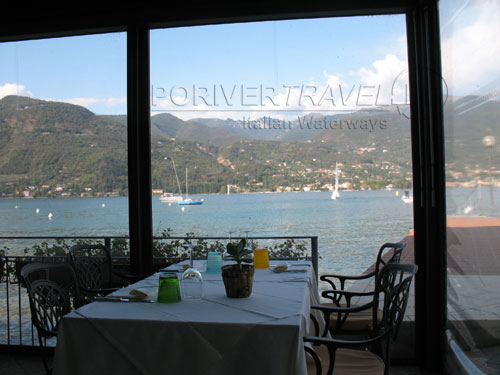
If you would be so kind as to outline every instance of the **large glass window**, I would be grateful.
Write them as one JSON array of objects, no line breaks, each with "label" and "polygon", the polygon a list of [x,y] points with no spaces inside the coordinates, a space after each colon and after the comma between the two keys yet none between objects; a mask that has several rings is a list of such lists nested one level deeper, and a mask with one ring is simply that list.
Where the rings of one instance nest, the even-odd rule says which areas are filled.
[{"label": "large glass window", "polygon": [[[408,242],[404,260],[413,263],[411,147],[405,16],[387,16],[281,21],[151,30],[151,92],[153,215],[154,231],[157,236],[210,236],[231,237],[302,236],[307,238],[292,241],[253,239],[253,246],[264,246],[281,254],[311,254],[310,236],[317,236],[319,247],[319,273],[361,274],[373,264],[379,247],[386,242]],[[179,255],[183,248],[156,247],[157,255]],[[178,200],[186,201],[187,195],[199,205],[179,205]],[[226,240],[208,242],[216,246],[225,246]]]},{"label": "large glass window", "polygon": [[499,154],[500,128],[498,121],[500,110],[499,92],[500,86],[500,29],[497,22],[500,17],[500,4],[495,1],[441,1],[440,6],[443,77],[448,91],[444,105],[447,197],[448,279],[448,325],[456,341],[479,368],[486,373],[498,373],[500,366],[493,358],[498,358],[500,341],[499,296],[500,265],[498,261],[498,240],[500,224],[500,211],[498,198],[500,161]]},{"label": "large glass window", "polygon": [[126,34],[119,33],[4,43],[0,43],[0,208],[0,253],[9,257],[0,261],[2,282],[8,282],[0,294],[3,320],[0,324],[0,344],[26,344],[32,342],[30,316],[26,295],[18,284],[17,273],[25,260],[16,257],[37,255],[66,256],[68,248],[82,237],[92,237],[80,241],[107,243],[120,255],[126,247],[125,239],[115,240],[121,236],[128,236],[127,161]]}]

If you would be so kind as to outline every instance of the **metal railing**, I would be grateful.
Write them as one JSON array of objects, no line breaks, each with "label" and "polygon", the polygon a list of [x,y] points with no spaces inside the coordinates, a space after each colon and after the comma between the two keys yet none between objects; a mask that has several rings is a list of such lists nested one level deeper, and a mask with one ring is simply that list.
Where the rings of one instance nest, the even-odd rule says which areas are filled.
[{"label": "metal railing", "polygon": [[[68,255],[41,256],[27,254],[23,255],[0,255],[0,346],[15,346],[30,347],[37,346],[38,339],[36,330],[31,323],[31,316],[27,292],[20,278],[20,271],[25,264],[36,262],[68,262]],[[155,236],[154,241],[159,250],[174,249],[187,243],[193,244],[195,248],[205,246],[205,252],[211,246],[222,246],[227,242],[246,238],[253,247],[267,247],[271,249],[271,259],[306,259],[311,260],[317,278],[318,262],[318,236],[297,236],[223,237],[199,236],[187,237],[168,237]],[[40,243],[45,243],[44,250],[54,248],[46,241],[55,241],[60,250],[66,248],[75,243],[92,241],[104,244],[113,250],[113,244],[115,240],[129,241],[127,236],[41,236],[37,237],[23,236],[2,236],[0,240],[6,250],[5,241],[11,241],[18,252],[23,248],[28,249],[40,248]],[[282,249],[284,245],[288,250],[296,246],[303,250],[301,255],[293,251],[289,251],[293,256],[274,256],[271,244],[279,241],[285,241],[282,247],[273,246]],[[119,268],[127,269],[129,265],[129,259],[124,252],[123,241],[119,250],[120,256],[113,255],[113,263]],[[155,260],[156,270],[186,257],[180,256],[157,256]],[[47,346],[55,345],[56,340],[48,340]],[[35,243],[35,246],[27,247],[27,243]],[[275,254],[284,252],[274,251]],[[294,241],[303,241],[298,244]],[[67,244],[68,240],[74,242]],[[308,241],[308,246],[304,243]],[[125,248],[125,253],[129,250]],[[202,258],[199,253],[198,258]]]}]

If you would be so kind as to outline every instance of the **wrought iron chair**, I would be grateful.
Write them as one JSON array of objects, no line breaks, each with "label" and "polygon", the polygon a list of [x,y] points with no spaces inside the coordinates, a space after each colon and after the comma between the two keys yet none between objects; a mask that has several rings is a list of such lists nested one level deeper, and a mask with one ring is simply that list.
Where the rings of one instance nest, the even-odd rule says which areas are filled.
[{"label": "wrought iron chair", "polygon": [[[308,368],[308,374],[320,375],[325,374],[388,374],[390,363],[390,356],[393,344],[397,338],[406,309],[410,292],[410,285],[418,266],[411,264],[402,264],[388,263],[377,275],[371,310],[374,328],[367,339],[355,340],[345,340],[316,336],[308,336],[304,337]],[[311,307],[319,309],[324,313],[326,322],[333,311],[326,307],[320,305]],[[381,304],[382,315],[380,320],[377,311]],[[332,309],[340,310],[345,308],[337,307]],[[325,364],[329,365],[325,373]]]},{"label": "wrought iron chair", "polygon": [[70,297],[71,307],[75,309],[83,305],[83,301],[81,298],[77,278],[73,269],[68,263],[49,263],[45,262],[43,263],[30,263],[23,266],[20,272],[21,278],[29,292],[32,283],[38,280],[49,280],[55,282],[64,289]]},{"label": "wrought iron chair", "polygon": [[63,316],[81,305],[78,284],[75,274],[71,266],[65,263],[32,263],[24,266],[21,270],[20,274],[28,291],[32,322],[37,330],[38,336],[39,344],[42,349],[41,353],[44,366],[47,374],[51,374],[52,370],[49,366],[45,356],[44,343],[46,339],[56,337],[60,321]]},{"label": "wrought iron chair", "polygon": [[106,295],[119,289],[124,284],[118,284],[113,281],[113,271],[111,253],[108,247],[98,244],[78,244],[72,246],[69,251],[70,262],[73,267],[78,280],[81,296],[87,302],[93,301],[96,296]]},{"label": "wrought iron chair", "polygon": [[[374,290],[361,292],[346,290],[346,282],[375,280],[381,269],[387,264],[400,262],[402,252],[407,243],[402,242],[400,243],[385,243],[380,248],[372,271],[361,275],[346,275],[326,274],[320,276],[320,280],[327,282],[332,289],[323,291],[321,296],[333,302],[323,304],[327,306],[352,308],[351,310],[341,313],[331,315],[328,326],[333,334],[342,333],[350,333],[363,330],[368,331],[373,329],[370,308]],[[380,319],[381,311],[378,312]]]},{"label": "wrought iron chair", "polygon": [[70,262],[74,269],[79,283],[81,294],[86,302],[91,302],[97,296],[106,295],[120,288],[128,285],[141,279],[141,276],[119,273],[114,271],[112,258],[110,249],[106,246],[98,244],[78,244],[72,246],[69,251]]}]

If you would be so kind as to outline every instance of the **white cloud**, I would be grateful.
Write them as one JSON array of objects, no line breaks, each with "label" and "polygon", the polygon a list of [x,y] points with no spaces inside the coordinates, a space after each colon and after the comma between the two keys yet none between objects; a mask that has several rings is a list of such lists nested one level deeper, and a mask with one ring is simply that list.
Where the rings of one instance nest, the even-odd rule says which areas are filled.
[{"label": "white cloud", "polygon": [[31,92],[25,90],[25,86],[24,85],[20,85],[13,83],[7,83],[1,86],[0,87],[0,99],[6,96],[11,95],[32,96]]},{"label": "white cloud", "polygon": [[[165,96],[163,89],[161,99],[153,98],[152,113],[169,112],[178,117],[185,120],[195,117],[202,118],[226,118],[241,119],[242,117],[256,119],[267,116],[279,119],[293,119],[308,113],[334,114],[344,112],[349,112],[367,108],[374,109],[384,105],[408,103],[408,85],[407,62],[389,53],[382,59],[374,61],[369,68],[363,67],[349,75],[350,82],[339,74],[331,74],[325,71],[319,79],[313,77],[309,82],[284,84],[280,87],[267,88],[263,86],[263,92],[259,91],[257,85],[234,85],[234,90],[226,88],[227,92],[235,93],[230,106],[223,102],[221,93],[207,99],[210,103],[215,97],[219,98],[218,106],[197,102],[194,106],[192,100],[194,93],[188,90],[182,95]],[[263,104],[248,106],[241,105],[242,101],[257,103],[262,100]]]},{"label": "white cloud", "polygon": [[402,60],[392,54],[387,54],[384,59],[376,60],[371,64],[374,69],[360,68],[354,75],[358,77],[360,83],[366,87],[373,87],[370,92],[376,95],[376,102],[378,105],[399,104],[409,103],[408,94],[408,64],[406,60]]},{"label": "white cloud", "polygon": [[499,78],[500,54],[500,7],[498,1],[478,0],[470,3],[454,16],[452,22],[447,23],[442,36],[442,56],[443,76],[450,90],[450,94],[459,96],[487,91],[484,87],[494,80]]},{"label": "white cloud", "polygon": [[121,98],[109,97],[105,98],[93,97],[77,97],[79,98],[74,98],[60,99],[56,101],[58,101],[78,105],[83,106],[89,109],[95,105],[103,105],[109,108],[116,105],[127,104],[127,98]]}]

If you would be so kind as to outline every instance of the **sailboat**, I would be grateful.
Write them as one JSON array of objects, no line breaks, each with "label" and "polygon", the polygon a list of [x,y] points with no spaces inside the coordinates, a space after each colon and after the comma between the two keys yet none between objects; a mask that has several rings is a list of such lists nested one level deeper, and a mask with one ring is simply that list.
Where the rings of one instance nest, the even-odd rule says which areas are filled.
[{"label": "sailboat", "polygon": [[410,195],[409,191],[406,189],[405,188],[403,195],[401,199],[406,204],[412,204],[413,202],[413,195]]},{"label": "sailboat", "polygon": [[336,171],[335,184],[335,188],[333,192],[332,193],[331,198],[332,200],[336,200],[336,199],[340,198],[339,191],[338,192],[339,175],[338,164],[336,161]]},{"label": "sailboat", "polygon": [[182,195],[179,181],[176,170],[175,165],[174,159],[172,158],[173,167],[178,187],[179,191],[179,195],[176,195],[172,193],[166,193],[162,194],[159,198],[161,202],[172,203],[176,202],[181,201],[184,199]]},{"label": "sailboat", "polygon": [[186,199],[177,201],[177,204],[180,205],[200,205],[203,203],[203,199],[201,200],[194,200],[189,198],[188,191],[188,170],[186,167]]}]

